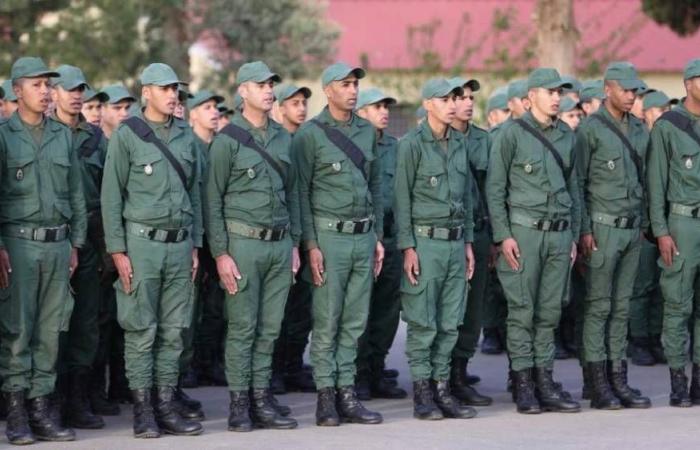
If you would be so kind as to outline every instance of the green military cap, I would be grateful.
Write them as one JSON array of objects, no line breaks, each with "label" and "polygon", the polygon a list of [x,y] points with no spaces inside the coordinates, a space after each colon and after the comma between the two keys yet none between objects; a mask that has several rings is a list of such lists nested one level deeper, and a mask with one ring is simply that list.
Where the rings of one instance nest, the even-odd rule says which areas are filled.
[{"label": "green military cap", "polygon": [[691,59],[686,65],[684,71],[684,80],[686,80],[700,76],[700,59]]},{"label": "green military cap", "polygon": [[312,94],[311,90],[307,87],[298,87],[292,84],[281,84],[274,87],[274,95],[277,102],[281,104],[286,100],[298,93],[302,93],[307,100]]},{"label": "green military cap", "polygon": [[191,110],[192,109],[197,107],[208,101],[213,100],[218,104],[222,103],[225,98],[208,90],[201,90],[195,94],[187,100],[187,108]]},{"label": "green military cap", "polygon": [[427,114],[427,112],[423,106],[422,105],[418,107],[415,112],[415,118],[419,120],[425,118]]},{"label": "green military cap", "polygon": [[281,82],[281,77],[277,74],[272,72],[266,64],[261,61],[256,61],[243,64],[238,70],[236,77],[236,83],[241,84],[250,81],[258,83],[271,80],[277,83]]},{"label": "green military cap", "polygon": [[52,84],[55,86],[60,86],[69,91],[73,90],[82,86],[87,89],[91,89],[81,69],[75,66],[69,65],[60,65],[56,70],[58,76],[52,78]]},{"label": "green military cap", "polygon": [[13,85],[12,87],[12,82],[9,78],[2,83],[2,88],[4,92],[4,99],[5,101],[9,101],[16,102],[17,98],[14,92]]},{"label": "green military cap", "polygon": [[388,104],[392,105],[397,103],[397,100],[394,98],[386,95],[380,90],[376,88],[372,88],[361,91],[359,94],[358,99],[356,105],[356,109],[360,109],[366,106],[384,101]]},{"label": "green military cap", "polygon": [[124,100],[135,102],[137,99],[129,93],[126,87],[120,84],[114,84],[103,88],[101,92],[108,96],[108,103],[113,104],[119,103]]},{"label": "green military cap", "polygon": [[523,79],[511,81],[507,86],[507,100],[515,98],[521,99],[527,97],[528,88],[527,87],[527,80]]},{"label": "green military cap", "polygon": [[220,113],[225,114],[232,113],[233,111],[223,102],[221,102],[217,104],[217,108]]},{"label": "green military cap", "polygon": [[184,103],[188,101],[189,99],[193,98],[193,95],[188,91],[182,87],[178,87],[178,100],[180,103]]},{"label": "green military cap", "polygon": [[580,103],[577,102],[570,97],[567,96],[562,99],[560,103],[559,112],[562,113],[571,111],[577,108],[580,108]]},{"label": "green military cap", "polygon": [[631,63],[624,61],[618,61],[616,62],[611,62],[606,69],[604,76],[604,81],[612,80],[617,81],[625,90],[637,90],[643,87],[643,83],[639,78],[636,69]]},{"label": "green military cap", "polygon": [[461,77],[455,77],[447,80],[454,86],[458,86],[463,88],[466,87],[470,88],[474,93],[480,89],[480,83],[475,79],[469,79]]},{"label": "green military cap", "polygon": [[149,85],[166,86],[175,84],[182,85],[188,85],[188,83],[180,80],[173,69],[169,65],[162,63],[152,63],[143,70],[140,77],[140,81],[142,85]]},{"label": "green military cap", "polygon": [[602,100],[605,99],[605,94],[603,88],[603,80],[587,80],[582,82],[582,87],[579,93],[580,98],[582,102],[587,102],[595,98]]},{"label": "green military cap", "polygon": [[355,75],[359,79],[364,78],[365,74],[364,68],[356,67],[352,67],[342,62],[337,62],[327,67],[323,72],[321,78],[323,87],[325,87],[332,82],[344,79],[351,74]]},{"label": "green military cap", "polygon": [[108,95],[101,91],[97,92],[90,88],[87,88],[83,93],[83,101],[88,102],[93,100],[97,100],[102,103],[107,102],[109,99]]},{"label": "green military cap", "polygon": [[233,106],[234,110],[242,110],[243,104],[243,100],[240,94],[236,93],[233,100]]},{"label": "green military cap", "polygon": [[667,96],[664,92],[656,90],[651,91],[653,92],[649,92],[644,96],[643,103],[643,111],[653,107],[664,107],[670,105],[674,105],[678,104],[679,100],[674,98],[672,99]]},{"label": "green military cap", "polygon": [[564,81],[571,84],[572,86],[571,88],[567,88],[564,90],[566,94],[567,93],[573,92],[578,94],[580,92],[582,85],[580,81],[576,78],[570,75],[564,75],[560,78]]},{"label": "green military cap", "polygon": [[635,92],[637,96],[642,96],[642,97],[649,93],[657,91],[655,90],[657,89],[649,88],[648,86],[644,81],[640,79],[640,86]]},{"label": "green military cap", "polygon": [[445,97],[453,93],[456,95],[463,95],[463,89],[461,85],[454,86],[446,78],[431,78],[424,83],[422,90],[422,99],[428,99]]},{"label": "green military cap", "polygon": [[49,69],[41,58],[35,57],[21,57],[14,62],[11,69],[11,80],[15,81],[22,78],[33,78],[45,76],[50,77],[56,77],[60,75],[56,72]]},{"label": "green military cap", "polygon": [[527,88],[530,89],[537,88],[554,89],[558,88],[571,89],[572,87],[571,83],[564,81],[560,76],[558,70],[551,68],[537,68],[530,73],[527,80]]},{"label": "green military cap", "polygon": [[487,113],[497,109],[503,110],[508,109],[508,86],[502,86],[493,91],[491,95],[487,101]]}]

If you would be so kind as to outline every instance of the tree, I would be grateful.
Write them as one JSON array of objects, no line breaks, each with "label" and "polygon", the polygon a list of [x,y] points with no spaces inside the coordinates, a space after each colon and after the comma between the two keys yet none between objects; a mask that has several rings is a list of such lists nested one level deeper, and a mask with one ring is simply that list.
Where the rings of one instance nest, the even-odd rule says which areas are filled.
[{"label": "tree", "polygon": [[642,10],[652,19],[659,24],[667,26],[677,34],[681,36],[686,36],[694,34],[700,26],[700,0],[676,0],[672,1],[664,0],[642,0]]},{"label": "tree", "polygon": [[563,74],[574,74],[575,66],[576,43],[578,36],[574,21],[573,0],[538,0],[535,12],[535,22],[537,26],[537,55],[541,66],[553,67]]}]

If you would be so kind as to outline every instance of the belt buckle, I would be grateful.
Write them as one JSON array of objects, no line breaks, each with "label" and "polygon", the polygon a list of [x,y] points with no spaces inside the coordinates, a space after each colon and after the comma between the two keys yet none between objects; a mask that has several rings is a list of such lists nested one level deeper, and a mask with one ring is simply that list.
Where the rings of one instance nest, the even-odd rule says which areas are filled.
[{"label": "belt buckle", "polygon": [[614,221],[618,222],[615,224],[620,228],[627,228],[628,223],[630,219],[631,218],[625,217],[619,217]]},{"label": "belt buckle", "polygon": [[692,208],[690,212],[691,213],[691,217],[696,218],[700,217],[700,207],[694,207],[696,208]]},{"label": "belt buckle", "polygon": [[53,242],[57,241],[58,233],[57,234],[58,229],[56,228],[48,228],[50,229],[45,229],[44,241],[47,242]]},{"label": "belt buckle", "polygon": [[461,229],[457,227],[458,228],[450,228],[448,232],[448,240],[453,241],[458,240],[459,238],[459,233]]},{"label": "belt buckle", "polygon": [[184,240],[186,236],[186,230],[184,229],[180,229],[177,231],[176,238],[176,242],[180,242]]},{"label": "belt buckle", "polygon": [[552,220],[548,219],[540,219],[537,224],[538,225],[538,229],[542,231],[548,231],[552,228],[553,222]]}]

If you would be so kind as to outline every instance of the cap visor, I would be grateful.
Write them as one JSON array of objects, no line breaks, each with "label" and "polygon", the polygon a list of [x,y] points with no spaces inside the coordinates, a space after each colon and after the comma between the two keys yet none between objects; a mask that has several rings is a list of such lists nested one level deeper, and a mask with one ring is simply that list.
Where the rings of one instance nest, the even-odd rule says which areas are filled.
[{"label": "cap visor", "polygon": [[479,91],[480,89],[480,84],[477,80],[473,79],[465,83],[464,86],[469,87],[472,91],[473,92]]},{"label": "cap visor", "polygon": [[60,82],[55,84],[61,86],[66,90],[71,91],[76,89],[80,87],[81,86],[85,86],[85,89],[91,89],[91,87],[86,82],[82,81],[78,81],[70,84],[60,83]]},{"label": "cap visor", "polygon": [[541,86],[546,89],[555,89],[559,88],[568,89],[572,89],[573,85],[570,83],[562,81],[559,81],[551,83]]},{"label": "cap visor", "polygon": [[263,75],[253,80],[250,80],[259,83],[265,82],[269,80],[271,80],[276,83],[280,83],[282,80],[281,76],[275,73],[270,72],[268,73]]},{"label": "cap visor", "polygon": [[176,79],[174,80],[168,80],[150,83],[147,84],[149,84],[158,86],[162,87],[164,86],[168,86],[176,84],[179,85],[187,86],[190,84]]},{"label": "cap visor", "polygon": [[[616,80],[624,90],[632,90],[639,91],[639,90],[644,88],[644,86],[641,81],[642,80],[634,79],[630,79],[626,80]],[[648,90],[645,92],[649,92]]]},{"label": "cap visor", "polygon": [[25,75],[20,78],[32,78],[47,77],[56,78],[61,76],[58,72],[50,71],[36,71],[38,72],[33,72]]},{"label": "cap visor", "polygon": [[106,93],[102,92],[99,92],[94,95],[90,97],[85,99],[85,103],[86,102],[92,101],[96,99],[103,103],[104,103],[109,101],[109,97]]}]

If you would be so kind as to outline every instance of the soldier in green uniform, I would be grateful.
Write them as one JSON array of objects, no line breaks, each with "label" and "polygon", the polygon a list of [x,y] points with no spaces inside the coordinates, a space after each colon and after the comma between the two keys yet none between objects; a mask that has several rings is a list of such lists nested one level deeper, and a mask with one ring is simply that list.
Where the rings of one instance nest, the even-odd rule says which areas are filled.
[{"label": "soldier in green uniform", "polygon": [[[684,83],[687,95],[674,110],[667,112],[657,120],[651,132],[650,144],[647,156],[647,183],[651,226],[659,248],[661,273],[660,283],[664,299],[662,342],[670,371],[671,385],[670,406],[687,407],[700,403],[700,313],[700,297],[695,288],[698,282],[698,267],[700,263],[700,234],[697,229],[700,203],[700,191],[698,187],[700,180],[700,128],[697,124],[700,113],[700,59],[694,59],[687,64],[684,71]],[[695,338],[691,349],[692,381],[689,393],[685,367],[688,357],[688,327],[691,316],[695,318],[693,325]]]},{"label": "soldier in green uniform", "polygon": [[353,112],[357,100],[359,81],[365,74],[364,69],[351,67],[343,63],[334,63],[322,72],[322,86],[329,103],[318,116],[301,126],[293,138],[292,153],[299,176],[302,236],[309,263],[302,274],[308,282],[313,282],[312,301],[313,329],[310,352],[314,377],[318,390],[316,421],[318,426],[339,426],[340,418],[357,423],[376,424],[382,421],[382,415],[367,410],[357,398],[355,388],[357,340],[366,328],[373,279],[381,270],[384,254],[383,239],[383,210],[381,162],[377,156],[376,133],[371,124]]},{"label": "soldier in green uniform", "polygon": [[602,102],[605,98],[605,94],[603,88],[603,80],[588,80],[582,82],[581,89],[579,92],[580,102],[585,116],[589,116],[598,110],[602,104]]},{"label": "soldier in green uniform", "polygon": [[510,118],[519,118],[523,116],[530,107],[528,97],[527,80],[522,79],[511,81],[507,86],[507,97],[508,101],[507,105],[510,112]]},{"label": "soldier in green uniform", "polygon": [[367,328],[359,341],[357,363],[357,395],[362,400],[377,398],[400,399],[407,397],[407,392],[394,384],[394,380],[385,376],[385,361],[396,334],[400,318],[400,300],[398,291],[401,275],[402,257],[396,246],[396,224],[394,219],[393,204],[394,192],[393,188],[396,165],[396,152],[398,140],[387,133],[390,116],[390,106],[396,105],[396,99],[387,96],[377,88],[371,88],[360,92],[356,107],[357,115],[368,120],[377,131],[377,155],[381,163],[384,216],[384,242],[385,253],[382,271],[374,283],[371,300]]},{"label": "soldier in green uniform", "polygon": [[473,180],[471,187],[474,227],[473,251],[475,258],[474,275],[470,283],[470,290],[463,320],[458,329],[458,338],[452,354],[450,381],[452,394],[466,404],[473,406],[487,406],[491,404],[492,399],[479,393],[470,386],[467,370],[468,362],[474,355],[481,331],[489,277],[496,250],[492,243],[490,226],[484,190],[488,165],[490,142],[488,132],[478,127],[472,122],[474,110],[474,93],[480,89],[480,84],[477,80],[457,77],[449,80],[453,87],[461,87],[464,93],[455,98],[456,110],[451,126],[463,134],[467,147],[469,159],[469,166]]},{"label": "soldier in green uniform", "polygon": [[129,115],[129,110],[136,101],[135,97],[131,95],[125,86],[118,84],[110,85],[102,89],[101,93],[105,94],[108,98],[103,107],[101,126],[103,133],[108,140],[112,134]]},{"label": "soldier in green uniform", "polygon": [[217,104],[217,108],[220,114],[218,123],[217,132],[230,123],[230,118],[234,115],[235,111],[227,106],[224,102]]},{"label": "soldier in green uniform", "polygon": [[83,105],[81,109],[81,113],[85,119],[86,122],[99,128],[101,125],[103,104],[107,101],[108,97],[105,93],[96,91],[90,88],[86,88],[82,95]]},{"label": "soldier in green uniform", "polygon": [[528,97],[532,107],[524,116],[504,127],[493,141],[486,190],[493,231],[493,240],[501,246],[501,252],[496,267],[508,303],[507,344],[514,378],[515,396],[518,412],[532,414],[544,411],[576,412],[580,407],[552,378],[554,354],[554,330],[558,323],[570,268],[575,257],[580,221],[579,193],[575,174],[574,135],[568,126],[552,119],[558,112],[561,88],[571,86],[562,81],[556,69],[538,68],[528,76]]},{"label": "soldier in green uniform", "polygon": [[[70,278],[78,265],[78,249],[85,245],[87,221],[80,164],[72,142],[71,130],[44,115],[49,103],[50,78],[59,74],[48,69],[40,58],[22,57],[14,63],[11,70],[12,86],[18,101],[18,110],[6,121],[0,124],[0,376],[3,380],[2,389],[8,408],[6,435],[12,444],[29,444],[35,439],[57,441],[75,440],[74,432],[61,426],[50,414],[49,395],[54,391],[59,333],[68,330],[74,301],[70,293]],[[25,407],[25,398],[28,406],[29,418]]]},{"label": "soldier in green uniform", "polygon": [[[198,155],[192,132],[187,124],[173,117],[179,85],[183,84],[171,68],[163,63],[154,63],[145,68],[140,77],[145,108],[121,124],[110,139],[104,174],[101,200],[107,251],[111,254],[119,275],[116,283],[118,320],[124,330],[126,371],[134,403],[134,436],[141,438],[156,438],[163,432],[179,435],[198,434],[202,432],[202,424],[182,419],[173,407],[172,401],[179,374],[179,360],[183,347],[182,330],[190,325],[193,305],[193,283],[198,267],[198,250],[202,245],[201,206]],[[155,399],[151,399],[151,388],[155,393]]]},{"label": "soldier in green uniform", "polygon": [[647,218],[644,210],[643,161],[648,143],[648,133],[643,123],[631,115],[630,111],[641,83],[633,65],[627,62],[613,62],[607,67],[604,78],[606,99],[600,109],[587,117],[578,129],[576,149],[578,166],[578,177],[583,200],[581,207],[581,249],[587,263],[586,284],[583,313],[583,356],[591,386],[591,406],[599,409],[646,408],[651,406],[650,400],[632,391],[627,383],[626,354],[629,303],[638,268],[643,228],[647,226]]},{"label": "soldier in green uniform", "polygon": [[291,138],[284,128],[267,117],[274,103],[273,85],[282,80],[262,62],[257,61],[242,65],[237,74],[238,92],[244,100],[244,111],[233,118],[232,122],[217,135],[210,148],[205,195],[205,220],[210,249],[226,292],[226,315],[228,323],[226,342],[226,375],[231,398],[228,425],[230,431],[251,431],[253,426],[277,429],[296,428],[297,422],[275,402],[269,389],[274,342],[278,335],[291,282],[299,267],[298,247],[300,236],[298,193],[290,153]]},{"label": "soldier in green uniform", "polygon": [[3,82],[0,86],[4,92],[4,97],[0,105],[0,118],[5,118],[9,119],[13,113],[17,110],[18,106],[18,101],[13,89],[11,80],[9,79]]},{"label": "soldier in green uniform", "polygon": [[494,90],[488,99],[487,104],[487,121],[490,128],[496,127],[508,120],[511,112],[508,105],[508,86],[503,86]]},{"label": "soldier in green uniform", "polygon": [[68,127],[72,131],[73,151],[78,157],[88,217],[88,236],[78,253],[80,263],[72,279],[72,287],[75,294],[75,302],[69,329],[61,338],[57,389],[59,397],[65,397],[64,415],[66,423],[73,428],[95,429],[104,427],[104,420],[92,413],[85,388],[90,382],[90,372],[97,350],[99,338],[98,316],[100,304],[100,286],[99,269],[101,261],[99,251],[101,247],[100,190],[107,143],[99,128],[87,122],[81,113],[84,91],[90,88],[81,70],[75,66],[61,65],[56,70],[59,76],[52,79],[52,99],[56,108],[50,119]]},{"label": "soldier in green uniform", "polygon": [[400,286],[403,319],[407,322],[406,351],[413,382],[414,400],[414,417],[423,420],[438,420],[445,417],[466,419],[476,416],[476,410],[459,402],[452,394],[449,383],[451,355],[458,338],[458,326],[463,323],[466,306],[467,282],[474,272],[473,236],[472,179],[464,134],[450,126],[455,117],[456,108],[455,97],[465,94],[461,85],[454,86],[443,77],[427,80],[422,89],[423,105],[427,112],[427,118],[422,124],[405,135],[400,142],[397,157],[394,210],[398,227],[397,246],[403,253],[403,273]]}]

